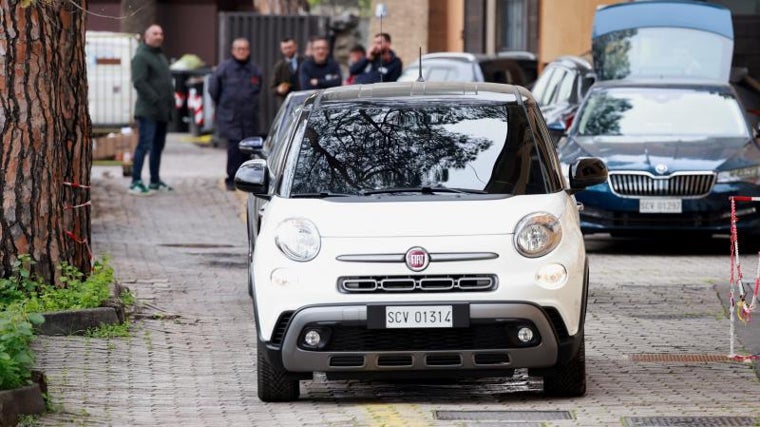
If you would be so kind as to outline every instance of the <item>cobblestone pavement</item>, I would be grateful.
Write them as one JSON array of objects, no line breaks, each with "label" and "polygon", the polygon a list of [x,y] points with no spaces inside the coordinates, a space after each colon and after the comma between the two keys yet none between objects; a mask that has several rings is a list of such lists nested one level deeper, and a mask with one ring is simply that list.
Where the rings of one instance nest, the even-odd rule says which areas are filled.
[{"label": "cobblestone pavement", "polygon": [[[760,383],[751,364],[720,360],[727,353],[729,322],[717,295],[725,290],[728,271],[727,242],[709,245],[647,244],[590,238],[591,285],[587,324],[588,395],[579,399],[551,399],[540,395],[541,380],[525,377],[521,371],[511,379],[424,384],[365,382],[302,382],[302,400],[287,404],[264,404],[256,398],[255,341],[252,307],[246,288],[246,234],[241,215],[242,194],[223,191],[224,151],[180,142],[180,135],[171,135],[164,157],[163,177],[176,191],[144,198],[126,195],[127,180],[118,168],[96,167],[93,172],[93,251],[98,256],[108,253],[121,283],[134,290],[142,307],[129,338],[40,337],[36,340],[37,366],[47,374],[54,411],[40,418],[40,425],[81,424],[85,425],[312,426],[429,426],[550,425],[554,426],[749,425],[760,423]],[[754,259],[745,259],[744,265],[754,272]]]}]

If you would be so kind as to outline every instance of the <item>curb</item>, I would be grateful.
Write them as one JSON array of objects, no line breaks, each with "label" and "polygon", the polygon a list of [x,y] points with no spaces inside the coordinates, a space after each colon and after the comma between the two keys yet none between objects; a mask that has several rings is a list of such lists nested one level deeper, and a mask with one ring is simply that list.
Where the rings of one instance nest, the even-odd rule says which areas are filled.
[{"label": "curb", "polygon": [[43,414],[46,408],[43,395],[47,390],[44,374],[38,371],[32,371],[32,378],[33,384],[15,389],[0,391],[0,427],[12,426],[16,426],[20,416]]},{"label": "curb", "polygon": [[99,307],[97,308],[46,313],[42,313],[46,321],[40,325],[35,326],[35,333],[42,335],[51,335],[51,336],[84,334],[88,329],[98,327],[102,325],[109,325],[122,323],[124,318],[123,310],[120,316],[115,307]]}]

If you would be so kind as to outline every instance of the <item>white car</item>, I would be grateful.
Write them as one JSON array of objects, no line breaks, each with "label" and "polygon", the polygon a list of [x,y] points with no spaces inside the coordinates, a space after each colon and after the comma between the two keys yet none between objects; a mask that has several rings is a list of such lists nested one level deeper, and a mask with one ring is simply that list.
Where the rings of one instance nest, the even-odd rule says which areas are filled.
[{"label": "white car", "polygon": [[249,192],[250,275],[258,339],[258,395],[262,401],[290,401],[299,397],[299,380],[310,379],[314,372],[325,372],[327,379],[507,376],[517,368],[530,368],[532,374],[543,376],[547,395],[577,396],[585,394],[584,323],[588,283],[588,267],[574,192],[606,180],[606,166],[596,158],[583,158],[572,164],[565,179],[537,105],[526,88],[490,83],[435,83],[413,82],[341,87],[318,92],[306,100],[288,140],[263,158],[247,161],[234,178],[238,189]]}]

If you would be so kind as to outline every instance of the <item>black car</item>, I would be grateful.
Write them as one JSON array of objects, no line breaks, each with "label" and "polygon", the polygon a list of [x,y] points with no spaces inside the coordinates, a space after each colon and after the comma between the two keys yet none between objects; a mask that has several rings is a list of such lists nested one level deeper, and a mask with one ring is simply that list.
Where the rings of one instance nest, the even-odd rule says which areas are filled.
[{"label": "black car", "polygon": [[424,81],[488,82],[518,85],[528,87],[535,81],[537,73],[537,62],[534,54],[527,52],[503,52],[497,55],[489,55],[452,52],[427,53],[404,69],[398,81],[416,81],[420,76],[420,59],[421,61],[421,73]]}]

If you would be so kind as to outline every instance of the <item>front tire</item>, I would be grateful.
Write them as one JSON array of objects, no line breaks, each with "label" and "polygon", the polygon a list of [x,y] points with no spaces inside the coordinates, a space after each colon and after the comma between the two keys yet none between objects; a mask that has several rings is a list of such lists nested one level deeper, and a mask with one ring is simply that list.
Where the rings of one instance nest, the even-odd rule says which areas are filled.
[{"label": "front tire", "polygon": [[544,394],[556,397],[579,397],[585,395],[586,391],[585,345],[585,337],[583,337],[576,355],[566,363],[557,366],[549,373],[544,376]]},{"label": "front tire", "polygon": [[265,354],[262,343],[260,341],[257,345],[257,373],[258,395],[259,399],[264,402],[287,402],[297,400],[300,394],[299,385],[299,380],[289,379],[285,370],[270,363]]}]

